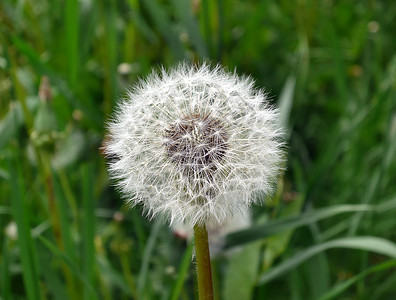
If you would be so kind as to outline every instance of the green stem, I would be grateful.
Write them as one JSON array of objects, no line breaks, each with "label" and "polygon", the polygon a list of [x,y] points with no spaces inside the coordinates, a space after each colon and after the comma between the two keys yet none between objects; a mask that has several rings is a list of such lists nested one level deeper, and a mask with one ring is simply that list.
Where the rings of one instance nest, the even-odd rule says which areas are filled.
[{"label": "green stem", "polygon": [[195,243],[195,251],[197,267],[198,288],[199,292],[199,300],[213,300],[213,290],[212,279],[210,258],[208,238],[208,233],[205,225],[194,225]]}]

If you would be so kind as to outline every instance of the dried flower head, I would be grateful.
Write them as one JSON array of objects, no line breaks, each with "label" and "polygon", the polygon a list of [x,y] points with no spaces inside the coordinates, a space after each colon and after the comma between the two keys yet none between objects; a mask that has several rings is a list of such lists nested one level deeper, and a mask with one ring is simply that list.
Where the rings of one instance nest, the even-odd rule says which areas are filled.
[{"label": "dried flower head", "polygon": [[181,63],[178,67],[169,71],[162,70],[159,75],[152,73],[146,80],[142,80],[128,93],[128,97],[119,105],[113,120],[109,125],[109,136],[104,148],[108,156],[115,157],[109,165],[110,173],[130,205],[142,203],[149,216],[153,217],[159,214],[165,214],[170,217],[170,221],[187,222],[191,224],[220,224],[233,215],[248,208],[251,203],[260,201],[273,191],[274,184],[281,169],[283,153],[281,147],[281,131],[277,124],[278,112],[269,106],[266,95],[263,91],[254,89],[252,80],[229,73],[219,67],[211,68],[207,65],[196,67]]}]

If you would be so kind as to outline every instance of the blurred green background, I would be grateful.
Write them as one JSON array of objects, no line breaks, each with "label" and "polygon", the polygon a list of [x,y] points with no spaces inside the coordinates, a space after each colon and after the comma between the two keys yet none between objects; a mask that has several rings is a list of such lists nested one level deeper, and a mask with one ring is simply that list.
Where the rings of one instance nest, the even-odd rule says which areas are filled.
[{"label": "blurred green background", "polygon": [[223,250],[213,259],[216,298],[229,300],[260,299],[396,299],[396,160],[396,1],[321,1],[141,0],[99,1],[1,0],[0,6],[0,299],[197,299],[194,269],[191,257],[192,244],[174,233],[159,221],[148,222],[141,214],[141,208],[127,209],[108,181],[105,160],[99,149],[105,134],[105,123],[127,87],[159,66],[169,67],[181,60],[218,63],[241,74],[251,74],[258,87],[264,87],[282,113],[281,123],[287,128],[288,160],[287,173],[280,179],[278,192],[265,206],[252,208],[252,225],[241,232],[231,233],[225,237]]}]

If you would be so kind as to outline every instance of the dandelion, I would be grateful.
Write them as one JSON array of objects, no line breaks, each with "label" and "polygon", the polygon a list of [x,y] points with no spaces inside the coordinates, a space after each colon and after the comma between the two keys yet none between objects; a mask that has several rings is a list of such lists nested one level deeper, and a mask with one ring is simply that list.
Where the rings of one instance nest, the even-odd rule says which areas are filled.
[{"label": "dandelion", "polygon": [[119,105],[113,120],[109,125],[110,132],[105,147],[106,154],[117,158],[109,166],[111,176],[115,179],[128,204],[134,205],[140,202],[150,217],[162,214],[170,216],[170,222],[186,222],[192,225],[199,224],[221,224],[233,215],[246,210],[252,203],[261,201],[273,191],[274,183],[279,172],[282,159],[281,140],[281,131],[277,124],[278,112],[270,107],[265,92],[254,89],[252,80],[228,73],[219,67],[212,69],[206,65],[198,68],[182,64],[167,73],[164,69],[160,75],[152,74],[145,80],[140,81],[128,94],[127,98]]},{"label": "dandelion", "polygon": [[106,154],[114,158],[109,166],[110,175],[117,183],[128,204],[132,206],[141,203],[149,216],[165,215],[169,217],[170,222],[184,222],[194,227],[196,244],[201,237],[207,241],[206,225],[213,227],[224,223],[235,215],[247,210],[252,203],[260,202],[273,191],[275,182],[281,168],[283,154],[281,137],[282,132],[278,125],[278,112],[269,105],[265,91],[254,89],[254,83],[250,78],[238,76],[234,73],[229,73],[219,66],[212,68],[207,65],[196,67],[185,64],[181,64],[170,71],[161,70],[160,74],[153,73],[130,90],[126,99],[120,103],[113,119],[109,125],[109,134],[105,147]]}]

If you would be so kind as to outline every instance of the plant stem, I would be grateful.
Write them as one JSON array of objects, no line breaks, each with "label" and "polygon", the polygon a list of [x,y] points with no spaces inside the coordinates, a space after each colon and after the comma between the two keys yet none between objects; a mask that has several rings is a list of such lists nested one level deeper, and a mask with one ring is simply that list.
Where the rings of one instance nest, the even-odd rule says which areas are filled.
[{"label": "plant stem", "polygon": [[208,238],[208,233],[205,225],[194,225],[195,245],[195,250],[197,269],[198,287],[200,300],[213,300],[213,290],[212,279],[210,258]]}]

